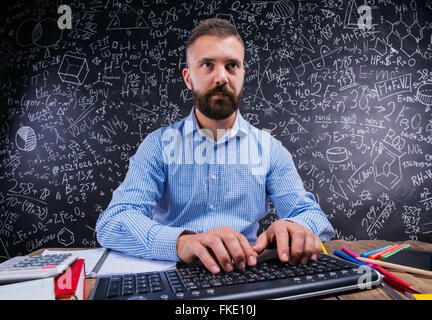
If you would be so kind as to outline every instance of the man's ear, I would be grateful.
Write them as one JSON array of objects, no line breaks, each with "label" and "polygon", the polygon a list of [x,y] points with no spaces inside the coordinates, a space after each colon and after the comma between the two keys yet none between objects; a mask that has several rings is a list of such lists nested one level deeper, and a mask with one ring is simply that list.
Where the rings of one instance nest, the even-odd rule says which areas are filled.
[{"label": "man's ear", "polygon": [[182,75],[185,83],[189,90],[192,90],[192,87],[190,79],[190,73],[188,68],[184,68],[182,71]]}]

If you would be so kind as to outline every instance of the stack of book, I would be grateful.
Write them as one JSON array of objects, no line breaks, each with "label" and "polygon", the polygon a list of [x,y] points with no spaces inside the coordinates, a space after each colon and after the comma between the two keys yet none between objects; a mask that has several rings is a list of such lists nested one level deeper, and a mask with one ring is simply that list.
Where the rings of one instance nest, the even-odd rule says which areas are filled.
[{"label": "stack of book", "polygon": [[86,278],[85,269],[85,264],[84,259],[76,259],[64,272],[56,277],[50,277],[17,282],[0,285],[0,300],[85,300],[85,282]]}]

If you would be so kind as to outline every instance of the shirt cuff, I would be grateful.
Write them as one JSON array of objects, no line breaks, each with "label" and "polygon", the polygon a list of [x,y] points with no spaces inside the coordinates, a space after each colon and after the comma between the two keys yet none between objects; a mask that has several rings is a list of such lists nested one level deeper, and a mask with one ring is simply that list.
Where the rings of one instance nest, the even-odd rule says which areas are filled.
[{"label": "shirt cuff", "polygon": [[307,222],[300,218],[296,217],[293,217],[289,218],[284,218],[281,220],[285,220],[293,222],[302,226],[307,229],[311,231],[312,233],[317,234],[317,231],[312,228],[311,227]]},{"label": "shirt cuff", "polygon": [[321,230],[317,229],[316,226],[313,227],[308,224],[305,220],[300,218],[301,217],[294,217],[290,218],[284,218],[281,220],[285,220],[293,222],[298,224],[308,229],[317,236],[319,237],[322,242],[330,240],[333,236],[334,234],[334,230],[332,226],[329,223],[325,225],[323,229]]},{"label": "shirt cuff", "polygon": [[155,225],[150,231],[150,237],[153,238],[152,244],[151,255],[152,259],[159,260],[177,261],[181,261],[177,254],[176,246],[178,238],[183,232],[191,232],[183,228],[177,227],[171,227],[163,225]]}]

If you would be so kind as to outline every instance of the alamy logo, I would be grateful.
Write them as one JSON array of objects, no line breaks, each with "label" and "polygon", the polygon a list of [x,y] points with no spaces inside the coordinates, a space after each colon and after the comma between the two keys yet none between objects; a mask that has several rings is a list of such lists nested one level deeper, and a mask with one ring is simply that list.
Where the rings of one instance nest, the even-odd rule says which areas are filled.
[{"label": "alamy logo", "polygon": [[66,5],[60,5],[58,8],[58,9],[57,13],[62,14],[59,18],[58,17],[57,24],[59,29],[72,29],[72,12],[70,6]]},{"label": "alamy logo", "polygon": [[371,268],[364,266],[360,266],[357,271],[357,272],[363,274],[359,277],[357,285],[359,289],[371,289],[372,287],[372,272]]},{"label": "alamy logo", "polygon": [[359,29],[370,29],[372,26],[372,14],[371,7],[367,5],[363,5],[359,7],[358,8],[358,13],[361,14],[358,20],[358,25]]}]

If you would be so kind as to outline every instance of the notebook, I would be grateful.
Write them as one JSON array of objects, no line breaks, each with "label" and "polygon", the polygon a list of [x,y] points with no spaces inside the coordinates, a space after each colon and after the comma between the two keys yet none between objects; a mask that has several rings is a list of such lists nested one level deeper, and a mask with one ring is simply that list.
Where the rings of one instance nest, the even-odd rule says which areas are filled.
[{"label": "notebook", "polygon": [[382,260],[383,261],[411,267],[417,268],[425,270],[432,271],[431,256],[432,252],[430,251],[419,250],[411,249],[404,249]]},{"label": "notebook", "polygon": [[[127,255],[117,251],[106,248],[93,248],[95,249],[75,250],[72,252],[77,255],[79,259],[84,259],[86,267],[86,277],[97,277],[109,275],[131,273],[137,273],[157,271],[167,270],[175,267],[175,262],[159,261]],[[64,252],[56,250],[54,251],[45,250],[42,255],[48,254],[51,252],[59,253]],[[72,251],[63,251],[69,253]]]}]

